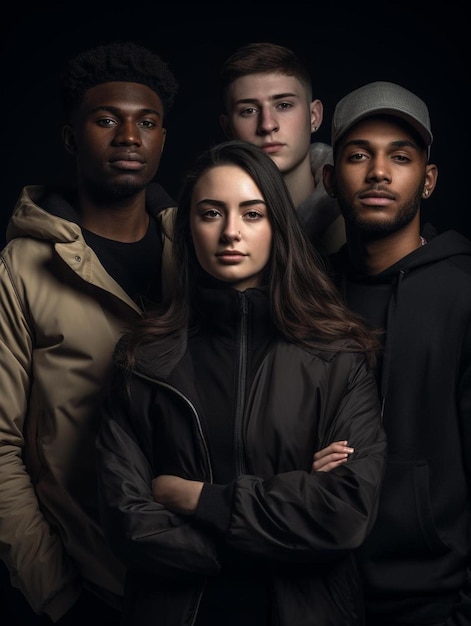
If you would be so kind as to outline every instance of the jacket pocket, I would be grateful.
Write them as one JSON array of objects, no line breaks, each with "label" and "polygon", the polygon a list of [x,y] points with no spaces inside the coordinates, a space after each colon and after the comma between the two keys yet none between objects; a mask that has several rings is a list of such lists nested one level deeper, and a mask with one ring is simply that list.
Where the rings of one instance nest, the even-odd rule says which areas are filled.
[{"label": "jacket pocket", "polygon": [[377,520],[368,542],[370,546],[374,546],[374,552],[397,557],[401,555],[406,555],[410,558],[412,554],[419,558],[448,552],[448,547],[442,539],[435,524],[429,489],[429,468],[426,460],[410,461],[402,461],[389,458],[387,468],[382,487]]}]

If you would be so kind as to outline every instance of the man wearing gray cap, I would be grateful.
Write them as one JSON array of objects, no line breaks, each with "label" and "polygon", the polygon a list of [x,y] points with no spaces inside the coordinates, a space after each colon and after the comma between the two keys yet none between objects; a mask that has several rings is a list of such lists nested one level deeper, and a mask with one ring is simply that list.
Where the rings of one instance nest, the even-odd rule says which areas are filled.
[{"label": "man wearing gray cap", "polygon": [[[371,327],[384,331],[384,350],[378,366],[377,377],[383,408],[383,420],[388,439],[388,462],[376,525],[357,555],[365,583],[367,626],[432,625],[463,626],[471,622],[471,242],[453,229],[440,234],[428,223],[421,230],[420,203],[430,197],[437,182],[438,168],[429,162],[432,134],[428,108],[418,96],[391,82],[372,82],[346,95],[335,107],[332,127],[333,165],[324,167],[324,184],[329,193],[337,198],[346,223],[347,243],[331,258],[333,275],[349,306],[367,320]],[[314,470],[326,469],[342,446],[338,441],[314,458]],[[361,447],[361,442],[347,442],[354,448]]]}]

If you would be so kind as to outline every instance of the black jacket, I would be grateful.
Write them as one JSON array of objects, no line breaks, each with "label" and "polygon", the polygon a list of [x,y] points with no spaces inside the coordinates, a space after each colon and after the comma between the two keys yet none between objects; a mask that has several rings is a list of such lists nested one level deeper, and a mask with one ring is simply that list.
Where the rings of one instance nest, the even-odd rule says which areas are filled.
[{"label": "black jacket", "polygon": [[[159,615],[164,626],[191,625],[206,587],[227,568],[249,572],[252,567],[266,584],[272,615],[266,623],[282,626],[362,625],[361,591],[351,551],[363,543],[374,521],[387,448],[380,420],[379,401],[373,374],[361,353],[309,352],[281,339],[270,321],[267,299],[260,289],[241,292],[229,289],[205,291],[197,304],[202,307],[198,332],[191,333],[176,364],[170,341],[161,341],[144,349],[130,379],[119,373],[107,402],[97,448],[105,529],[114,549],[129,567],[127,620],[133,626],[152,623],[151,616]],[[197,515],[187,518],[170,512],[152,500],[151,479],[162,472],[206,482]],[[347,464],[329,473],[310,473],[313,453],[336,439],[347,439],[356,450]],[[207,426],[217,427],[217,420],[228,423],[220,430],[219,443],[229,451],[225,464],[217,452],[218,440]],[[224,485],[214,484],[227,465],[233,478]],[[237,609],[240,597],[234,592],[226,610],[227,616]]]},{"label": "black jacket", "polygon": [[379,514],[373,531],[360,551],[362,571],[366,581],[369,624],[376,626],[442,624],[453,626],[471,624],[471,243],[457,232],[449,231],[437,237],[428,225],[423,233],[428,242],[379,275],[371,277],[359,276],[352,273],[345,246],[332,260],[336,279],[349,305],[378,327],[385,317],[386,336],[382,371],[378,375],[384,406],[383,419],[388,441],[388,466],[381,494]]}]

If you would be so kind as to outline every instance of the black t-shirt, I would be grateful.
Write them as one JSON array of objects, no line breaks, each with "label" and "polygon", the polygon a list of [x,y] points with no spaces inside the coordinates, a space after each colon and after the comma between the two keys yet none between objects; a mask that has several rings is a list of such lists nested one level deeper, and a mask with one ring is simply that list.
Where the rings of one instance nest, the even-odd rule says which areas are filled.
[{"label": "black t-shirt", "polygon": [[148,230],[145,235],[140,241],[129,243],[120,242],[102,237],[82,228],[83,235],[87,244],[94,250],[105,269],[133,300],[144,308],[149,304],[161,301],[161,274],[162,240],[161,232],[156,219],[150,218]]}]

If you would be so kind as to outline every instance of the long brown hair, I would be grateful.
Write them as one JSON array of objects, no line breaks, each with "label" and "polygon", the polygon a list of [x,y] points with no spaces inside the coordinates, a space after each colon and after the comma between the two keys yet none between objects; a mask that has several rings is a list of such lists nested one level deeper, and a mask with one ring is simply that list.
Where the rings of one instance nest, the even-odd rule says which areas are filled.
[{"label": "long brown hair", "polygon": [[192,320],[191,292],[198,279],[197,272],[199,265],[194,252],[190,229],[190,213],[193,190],[201,175],[210,168],[230,164],[241,168],[253,179],[265,199],[272,228],[272,245],[271,256],[262,278],[270,303],[274,324],[287,340],[307,348],[338,351],[364,351],[373,365],[379,345],[377,338],[345,304],[326,272],[322,261],[305,234],[280,171],[269,156],[256,146],[239,140],[231,140],[215,145],[199,156],[193,169],[188,172],[181,190],[174,224],[173,251],[176,274],[175,291],[168,305],[161,311],[147,313],[127,336],[128,356],[129,364],[132,365],[137,346],[163,336],[187,333]]}]

